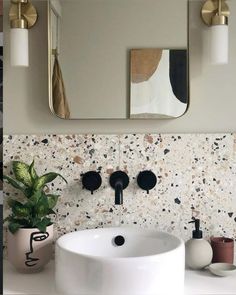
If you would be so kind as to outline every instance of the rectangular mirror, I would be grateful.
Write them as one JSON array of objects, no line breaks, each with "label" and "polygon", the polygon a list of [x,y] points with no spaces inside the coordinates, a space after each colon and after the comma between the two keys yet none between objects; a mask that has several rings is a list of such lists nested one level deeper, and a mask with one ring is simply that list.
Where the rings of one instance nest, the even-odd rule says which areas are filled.
[{"label": "rectangular mirror", "polygon": [[[164,114],[155,107],[155,112],[151,112],[146,108],[142,110],[142,105],[137,105],[140,100],[140,94],[132,86],[132,80],[130,68],[132,67],[132,54],[136,49],[149,50],[163,49],[176,50],[184,50],[187,57],[187,0],[64,0],[48,0],[48,24],[49,44],[48,48],[49,60],[49,105],[52,112],[61,118],[68,119],[158,119],[176,117],[183,115],[187,108],[189,102],[188,89],[187,64],[186,69],[185,93],[187,93],[181,115],[179,110],[173,110],[173,115],[169,112]],[[164,109],[168,109],[170,105],[168,92],[161,102]],[[165,83],[159,82],[157,88],[163,93],[167,91]],[[165,50],[163,56],[167,54]]]}]

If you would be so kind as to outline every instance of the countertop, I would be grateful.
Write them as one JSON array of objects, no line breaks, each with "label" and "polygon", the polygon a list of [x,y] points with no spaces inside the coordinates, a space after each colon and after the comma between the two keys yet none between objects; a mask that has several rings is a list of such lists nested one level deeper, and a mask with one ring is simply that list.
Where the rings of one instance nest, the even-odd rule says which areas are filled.
[{"label": "countertop", "polygon": [[[51,261],[45,268],[42,272],[34,274],[21,274],[15,271],[8,261],[4,260],[4,272],[3,276],[4,290],[4,295],[17,295],[21,294],[34,295],[57,295],[55,290],[54,275],[54,261]],[[214,276],[206,270],[202,271],[198,271],[186,270],[185,285],[185,295],[236,295],[236,274],[229,277],[218,277]]]}]

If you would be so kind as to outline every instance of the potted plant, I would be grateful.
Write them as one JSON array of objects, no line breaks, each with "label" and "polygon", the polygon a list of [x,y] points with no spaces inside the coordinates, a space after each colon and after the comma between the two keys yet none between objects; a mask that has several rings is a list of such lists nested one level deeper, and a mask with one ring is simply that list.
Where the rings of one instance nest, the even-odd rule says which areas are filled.
[{"label": "potted plant", "polygon": [[4,180],[15,188],[22,192],[24,197],[21,201],[11,198],[8,199],[8,204],[11,209],[11,214],[3,221],[8,223],[7,239],[8,245],[8,256],[9,260],[16,268],[19,272],[33,272],[40,271],[50,260],[52,253],[53,231],[53,224],[49,215],[56,213],[52,210],[56,206],[59,195],[51,194],[46,194],[45,189],[46,185],[58,176],[62,178],[67,183],[64,177],[57,173],[51,172],[38,176],[34,167],[34,161],[29,165],[23,162],[17,161],[13,161],[13,171],[15,178],[6,175],[2,176]]}]

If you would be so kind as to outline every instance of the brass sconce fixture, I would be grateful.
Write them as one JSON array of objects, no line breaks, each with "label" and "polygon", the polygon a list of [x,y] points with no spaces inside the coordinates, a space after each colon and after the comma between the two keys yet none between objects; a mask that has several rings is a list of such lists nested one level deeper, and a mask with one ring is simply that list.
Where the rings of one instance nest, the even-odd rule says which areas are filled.
[{"label": "brass sconce fixture", "polygon": [[36,10],[34,6],[27,0],[11,0],[11,4],[9,13],[10,25],[11,28],[10,33],[10,58],[12,66],[25,66],[25,67],[29,66],[28,42],[28,29],[34,26],[37,20],[38,15]]},{"label": "brass sconce fixture", "polygon": [[225,0],[207,0],[203,5],[201,11],[201,16],[203,21],[206,25],[210,27],[211,33],[210,48],[211,60],[212,64],[228,64],[228,18],[230,14],[229,8]]}]

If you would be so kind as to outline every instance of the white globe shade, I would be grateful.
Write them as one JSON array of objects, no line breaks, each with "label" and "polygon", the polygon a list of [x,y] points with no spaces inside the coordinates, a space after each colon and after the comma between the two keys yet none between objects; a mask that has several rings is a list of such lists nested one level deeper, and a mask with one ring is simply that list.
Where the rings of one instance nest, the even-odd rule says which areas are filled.
[{"label": "white globe shade", "polygon": [[28,29],[27,29],[14,28],[10,30],[10,56],[11,66],[17,66],[28,67],[29,65],[28,43]]}]

